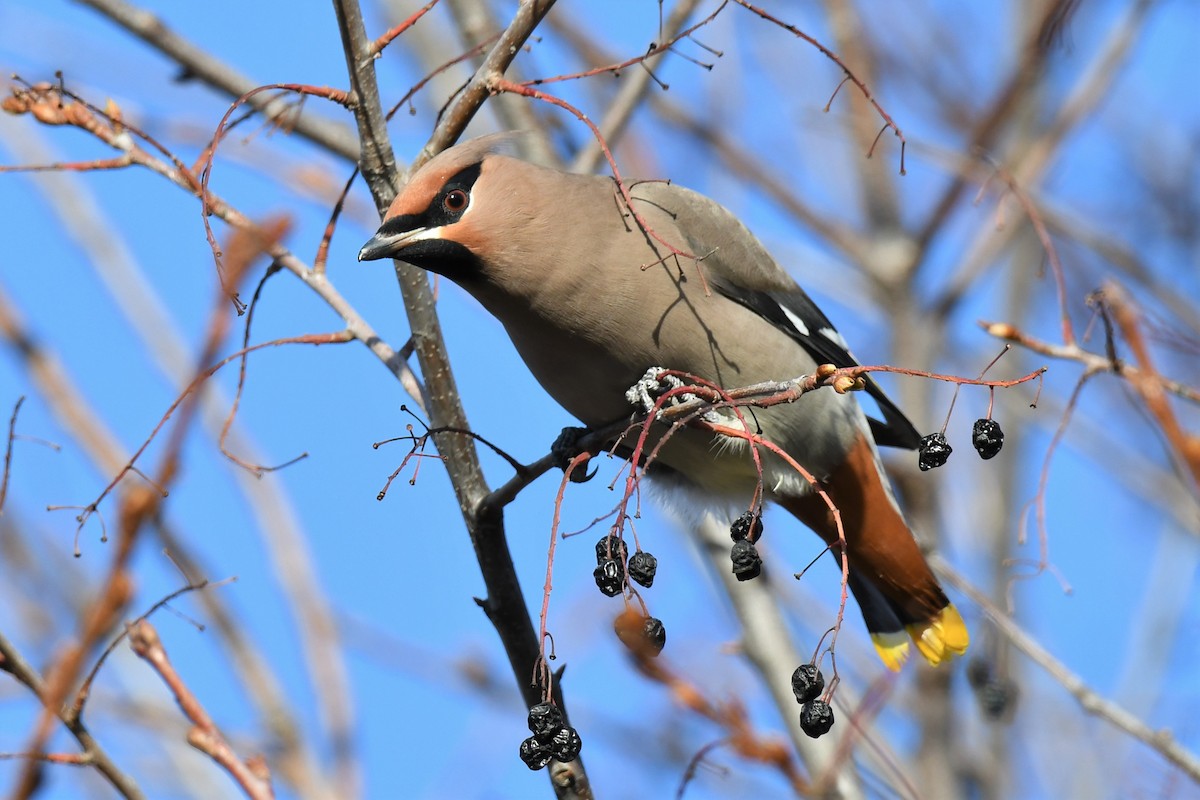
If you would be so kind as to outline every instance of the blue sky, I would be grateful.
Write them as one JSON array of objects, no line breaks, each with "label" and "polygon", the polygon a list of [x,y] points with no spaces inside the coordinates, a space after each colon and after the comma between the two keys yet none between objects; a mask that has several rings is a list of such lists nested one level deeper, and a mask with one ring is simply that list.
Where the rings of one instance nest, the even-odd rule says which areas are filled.
[{"label": "blue sky", "polygon": [[[529,772],[515,757],[525,721],[495,634],[472,599],[484,590],[446,478],[435,460],[424,461],[415,486],[398,479],[383,502],[374,499],[406,447],[371,443],[405,433],[404,392],[364,347],[276,348],[254,354],[239,420],[270,464],[307,452],[308,458],[263,481],[276,486],[299,535],[283,552],[305,555],[315,577],[303,589],[330,602],[344,648],[366,797],[546,797],[545,776]],[[176,383],[156,364],[151,347],[177,336],[193,357],[214,302],[214,273],[196,201],[143,169],[50,178],[0,174],[6,253],[0,261],[0,284],[126,449],[139,445],[176,394]],[[1047,518],[1053,562],[1074,588],[1069,596],[1049,574],[1017,585],[1021,624],[1091,686],[1196,749],[1197,544],[1193,504],[1190,530],[1130,488],[1130,473],[1166,465],[1159,442],[1109,378],[1101,378],[1078,409],[1078,423],[1054,461]],[[1158,3],[1120,81],[1071,139],[1041,186],[1047,200],[1130,244],[1184,300],[1200,300],[1197,252],[1143,227],[1129,207],[1146,199],[1129,177],[1138,158],[1166,162],[1165,175],[1196,174],[1195,36],[1200,30],[1198,6],[1178,0]],[[857,209],[859,154],[847,142],[845,113],[819,113],[840,76],[818,53],[732,8],[699,39],[725,53],[711,74],[675,57],[660,69],[670,99],[700,109],[789,177],[801,195],[822,209]],[[551,623],[590,773],[605,797],[670,797],[691,754],[723,734],[674,707],[663,689],[638,677],[610,633],[618,602],[598,595],[590,578],[595,533],[568,540],[557,549]],[[21,578],[0,589],[0,629],[43,666],[73,631],[72,593],[94,591],[109,556],[94,522],[83,528],[81,560],[72,560],[72,512],[45,512],[46,505],[87,503],[109,480],[88,462],[10,349],[0,349],[0,416],[23,394],[20,432],[61,443],[62,451],[18,441],[5,517],[19,527],[55,590],[36,596],[52,624],[38,628]],[[173,65],[79,4],[12,0],[0,7],[0,68],[33,82],[63,71],[71,88],[99,104],[109,98],[190,161],[216,125],[229,100],[193,82],[177,82]],[[296,574],[267,544],[229,465],[207,433],[191,433],[184,472],[167,504],[170,520],[208,566],[206,578],[238,580],[217,589],[270,662],[305,731],[320,730],[314,684],[280,574]],[[910,139],[907,176],[897,182],[905,222],[920,220],[945,179],[944,157],[963,145],[901,71],[917,69],[927,47],[933,68],[979,90],[966,96],[976,110],[991,97],[1015,21],[1005,2],[961,4],[925,1],[907,19],[891,4],[863,2],[872,32],[909,58],[879,83],[880,97]],[[813,293],[867,364],[888,361],[892,335],[880,314],[855,299],[864,284],[839,253],[786,215],[770,198],[642,112],[634,120],[642,146],[618,154],[645,174],[669,176],[731,206]],[[749,667],[727,647],[738,635],[736,620],[694,551],[669,519],[648,505],[638,535],[660,560],[660,577],[646,597],[669,630],[669,656],[717,698],[742,697],[761,730],[782,728]],[[345,67],[330,5],[216,2],[151,5],[173,28],[260,81],[344,86]],[[974,459],[967,443],[971,422],[986,407],[986,393],[963,391],[949,431],[957,459],[926,478],[944,488],[945,555],[968,574],[983,581],[991,559],[973,535],[985,514],[1002,514],[1017,556],[1036,556],[1036,545],[1015,545],[1021,504],[1033,496],[1044,450],[1079,368],[1054,363],[1040,410],[1012,401],[999,419],[1024,440],[999,458],[1016,460],[1016,506],[996,510],[981,499],[998,467]],[[475,429],[525,462],[540,457],[570,418],[544,397],[493,320],[458,288],[442,284],[439,311],[468,417]],[[1080,713],[1059,686],[1021,659],[1022,700],[1011,735],[1014,796],[1053,797],[1092,788],[1056,767],[1061,741],[1096,743],[1114,797],[1148,774],[1140,790],[1185,797],[1195,786],[1170,776],[1157,757]],[[339,186],[351,167],[299,140],[248,127],[224,144],[212,187],[253,218],[281,210],[293,215],[290,249],[310,262],[329,214],[328,195],[297,197],[293,187],[310,173]],[[243,752],[253,752],[262,730],[213,633],[166,611],[153,619],[188,684]],[[394,347],[409,335],[391,269],[353,257],[377,223],[361,183],[333,240],[328,270],[337,287]],[[130,694],[175,710],[160,683],[123,647],[101,674],[94,724],[115,756],[158,798],[159,750],[125,720]],[[529,487],[507,512],[508,535],[527,599],[540,605],[556,474]],[[973,322],[1003,317],[1004,280],[995,276],[978,284],[955,316],[945,363],[901,365],[974,374],[999,348]],[[272,278],[255,321],[254,340],[338,330],[341,321],[290,275]],[[1067,95],[1127,4],[1084,3],[1054,61],[1045,109]],[[107,157],[108,151],[82,134],[0,117],[0,164]],[[638,54],[657,33],[657,7],[648,1],[605,14],[597,3],[563,4],[614,52]],[[995,199],[959,209],[934,247],[920,289],[933,297],[977,232],[995,224]],[[94,265],[111,248],[116,263],[134,267],[171,324],[139,334]],[[778,776],[722,752],[714,759],[729,771],[702,771],[688,797],[788,796]],[[793,587],[800,646],[811,649],[837,601],[837,576],[827,567]],[[177,572],[148,538],[135,559],[138,612],[181,584]],[[593,483],[568,489],[564,529],[579,529],[612,506],[613,461]],[[21,749],[35,711],[20,688],[0,680],[0,753]],[[406,160],[424,142],[442,97],[429,93],[390,126],[397,155]],[[902,750],[913,744],[914,670],[908,669],[879,726]],[[798,567],[816,555],[816,538],[772,515],[768,541],[778,557]],[[397,99],[420,75],[403,38],[378,62],[384,96]],[[882,671],[867,656],[857,611],[847,615],[847,678],[858,692]],[[1037,335],[1056,334],[1052,285],[1036,263],[1018,263],[1029,275]],[[1073,297],[1080,298],[1112,270],[1081,249],[1068,249]],[[227,777],[184,745],[182,718],[165,729],[178,735],[178,756],[218,792],[233,793]],[[554,88],[598,117],[610,78]],[[557,64],[560,42],[548,32],[519,62],[530,76]],[[52,766],[45,797],[73,797],[97,782]],[[987,728],[960,679],[963,736],[985,748]],[[923,431],[940,426],[950,392],[938,387],[932,406],[909,411]],[[957,52],[923,36],[941,22],[971,34]],[[1096,459],[1096,441],[1132,449],[1128,468]],[[1168,350],[1163,368],[1196,384],[1195,363]],[[108,237],[64,233],[63,214],[74,224],[93,218]],[[894,175],[898,154],[887,135],[874,167]],[[311,99],[305,111],[350,124],[346,111]],[[1014,376],[1044,361],[1013,355],[996,372]],[[789,19],[829,42],[825,21],[807,13]],[[481,450],[493,486],[508,478],[507,466]],[[561,116],[564,141],[580,142],[587,133]],[[978,610],[959,599],[975,633],[987,631]],[[12,785],[17,765],[0,760],[0,785]],[[195,597],[173,607],[206,622]],[[474,667],[490,678],[489,692],[467,681]],[[228,399],[235,375],[226,371],[215,380]],[[411,35],[432,36],[439,28],[422,22]],[[129,277],[115,276],[119,293],[130,296]],[[151,305],[139,304],[132,313],[153,321]],[[371,12],[371,32],[383,30],[382,13]]]}]

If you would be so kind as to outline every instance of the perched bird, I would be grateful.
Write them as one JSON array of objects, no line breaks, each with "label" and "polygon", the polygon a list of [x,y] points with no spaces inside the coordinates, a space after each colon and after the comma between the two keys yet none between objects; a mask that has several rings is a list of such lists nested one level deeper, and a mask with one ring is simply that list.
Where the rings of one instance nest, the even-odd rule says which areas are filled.
[{"label": "perched bird", "polygon": [[[600,427],[632,415],[625,391],[656,365],[693,374],[728,389],[811,374],[820,363],[851,367],[856,363],[830,321],[731,212],[694,191],[661,181],[628,183],[637,221],[610,177],[564,173],[507,155],[509,136],[495,135],[469,140],[437,155],[418,170],[391,205],[379,230],[359,252],[359,261],[392,257],[449,278],[475,297],[502,324],[534,377],[559,404],[589,427]],[[796,403],[743,411],[746,422],[812,473],[837,506],[843,519],[851,587],[880,657],[894,671],[907,658],[909,637],[932,665],[966,651],[967,628],[929,568],[900,511],[879,459],[876,444],[914,448],[920,439],[914,427],[870,379],[865,385],[885,419],[868,419],[852,395],[823,389],[805,394]],[[746,510],[761,480],[746,440],[691,426],[671,436],[648,471],[652,480],[731,518]],[[834,546],[839,540],[831,512],[806,480],[777,456],[760,449],[764,493]],[[726,408],[723,425],[741,426]]]}]

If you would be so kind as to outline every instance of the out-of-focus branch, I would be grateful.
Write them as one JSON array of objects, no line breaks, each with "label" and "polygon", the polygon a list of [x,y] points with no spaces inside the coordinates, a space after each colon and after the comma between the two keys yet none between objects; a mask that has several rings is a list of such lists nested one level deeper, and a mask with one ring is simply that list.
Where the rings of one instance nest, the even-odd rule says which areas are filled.
[{"label": "out-of-focus branch", "polygon": [[[652,83],[659,84],[652,71],[664,60],[670,48],[666,47],[645,58],[640,64],[641,69],[635,69],[631,74],[625,73],[622,84],[598,122],[599,129],[611,149],[623,134],[635,110],[642,104]],[[701,0],[680,0],[664,22],[660,37],[670,41],[682,30]],[[571,172],[589,173],[596,170],[604,156],[599,141],[589,137],[575,155],[570,167]]]},{"label": "out-of-focus branch", "polygon": [[[279,751],[279,773],[304,797],[328,797],[327,782],[313,767],[315,760],[305,747],[289,705],[267,663],[255,649],[217,593],[206,592],[198,595],[229,652],[240,678],[247,687],[247,695],[257,707],[264,726],[274,735]],[[129,462],[129,454],[95,412],[57,358],[35,337],[5,294],[0,289],[0,334],[22,358],[26,369],[58,420],[103,475],[114,475]],[[195,576],[205,573],[190,553],[190,546],[160,514],[152,520],[154,530],[185,573]],[[248,476],[248,481],[263,485]],[[220,414],[214,423],[220,424]]]},{"label": "out-of-focus branch", "polygon": [[1132,352],[1138,365],[1136,372],[1126,376],[1139,395],[1164,435],[1169,451],[1181,472],[1189,473],[1200,497],[1200,438],[1185,432],[1172,409],[1164,386],[1165,382],[1154,366],[1152,357],[1141,330],[1139,316],[1123,291],[1116,284],[1108,283],[1102,291],[1102,301],[1111,312],[1115,323],[1122,333],[1122,339]]},{"label": "out-of-focus branch", "polygon": [[995,605],[951,565],[938,555],[934,554],[928,557],[930,565],[941,577],[976,603],[1007,639],[1018,649],[1040,666],[1075,698],[1086,713],[1100,717],[1151,748],[1193,780],[1200,784],[1200,758],[1179,745],[1169,730],[1154,730],[1132,713],[1101,696],[1088,686],[1084,680],[1056,659],[1010,617]]},{"label": "out-of-focus branch", "polygon": [[[885,239],[898,234],[902,224],[902,218],[896,180],[891,170],[877,168],[872,160],[858,159],[854,163],[865,231]],[[871,40],[866,34],[863,18],[855,4],[846,0],[825,0],[824,4],[839,53],[867,85],[875,85],[878,80],[878,58]],[[856,108],[852,106],[849,121],[858,151],[869,152],[878,135],[878,123],[874,117],[867,114],[861,105]],[[904,264],[897,264],[875,257],[862,264],[875,279],[890,283],[903,273]],[[909,254],[913,249],[891,247],[886,251]]]},{"label": "out-of-focus branch", "polygon": [[[964,150],[969,153],[988,152],[1014,118],[1013,111],[1037,82],[1051,51],[1040,45],[1042,31],[1062,18],[1062,10],[1076,0],[1053,0],[1046,4],[1040,17],[1032,21],[1015,68],[990,105],[979,117],[968,137],[968,143]],[[934,237],[941,231],[947,218],[956,206],[967,184],[964,173],[955,173],[949,185],[936,202],[915,237],[921,251],[925,250]],[[916,268],[923,262],[915,261],[912,268]]]},{"label": "out-of-focus branch", "polygon": [[[323,722],[329,727],[325,737],[332,742],[351,742],[354,712],[345,664],[332,632],[336,629],[325,593],[321,589],[303,531],[281,481],[235,469],[232,474],[259,524],[277,575],[294,611]],[[89,249],[93,268],[161,371],[180,388],[191,378],[190,356],[175,321],[166,311],[117,226],[94,197],[90,186],[73,173],[48,173],[36,184],[55,212],[65,233],[86,249],[89,242],[106,241],[106,247]],[[280,753],[280,777],[319,796],[328,789],[310,768],[314,760],[299,741],[298,728],[283,707],[286,703],[258,655],[245,652],[246,638],[223,603],[206,595],[200,599],[214,619],[267,729],[279,740],[271,749]],[[75,431],[102,430],[102,425],[64,374],[52,385],[36,381],[59,415],[69,408],[87,423]],[[217,384],[211,381],[200,393],[201,418],[215,440],[220,435],[231,403]],[[84,448],[102,473],[115,475],[130,458],[110,437]],[[9,148],[24,162],[52,162],[54,153],[31,132],[7,137]],[[162,517],[154,527],[185,571],[193,577],[205,574]],[[353,795],[357,779],[345,747],[337,748],[340,794]],[[230,429],[229,446],[257,462],[256,446],[239,426]],[[63,407],[55,400],[74,398]]]},{"label": "out-of-focus branch", "polygon": [[151,623],[144,619],[135,623],[129,635],[131,649],[156,671],[170,690],[180,708],[193,724],[187,735],[188,742],[194,747],[210,756],[215,762],[225,768],[251,800],[270,800],[274,797],[265,760],[259,757],[244,761],[235,754],[218,727],[172,665],[157,633]]},{"label": "out-of-focus branch", "polygon": [[[145,796],[135,781],[118,768],[78,716],[68,714],[60,706],[58,716],[83,749],[83,758],[105,777],[121,796],[133,800],[144,800]],[[14,645],[0,632],[0,668],[9,673],[31,690],[38,699],[45,703],[46,687],[42,678],[24,658]]]},{"label": "out-of-focus branch", "polygon": [[[220,91],[236,98],[254,89],[258,84],[170,29],[159,17],[124,0],[76,0],[95,10],[177,63],[181,68],[183,77],[199,80]],[[347,160],[356,161],[358,157],[358,144],[351,130],[342,124],[303,114],[291,104],[268,95],[253,98],[249,104],[263,114],[270,122],[295,133]]]},{"label": "out-of-focus branch", "polygon": [[[769,692],[786,725],[793,746],[808,770],[819,782],[822,798],[850,800],[865,797],[851,760],[839,763],[838,752],[841,739],[858,732],[851,726],[839,730],[838,735],[811,739],[801,731],[795,698],[785,678],[801,663],[808,659],[800,656],[793,643],[788,626],[765,574],[755,581],[739,582],[729,569],[728,531],[707,515],[696,528],[699,550],[713,573],[719,575],[742,628],[741,646]],[[841,687],[835,700],[843,700]]]},{"label": "out-of-focus branch", "polygon": [[[1078,362],[1091,372],[1111,372],[1133,383],[1141,381],[1146,377],[1142,371],[1122,360],[1091,352],[1076,345],[1060,345],[1044,341],[1031,336],[1006,323],[981,322],[980,326],[990,335],[1005,341],[1011,342],[1032,351],[1054,358]],[[1169,378],[1156,375],[1154,377],[1166,391],[1200,405],[1200,390]]]},{"label": "out-of-focus branch", "polygon": [[[1031,192],[1058,154],[1065,137],[1090,115],[1109,94],[1113,84],[1122,73],[1120,69],[1144,28],[1152,0],[1139,0],[1123,19],[1114,24],[1108,39],[1084,70],[1082,76],[1045,130],[1011,158],[1012,164],[1006,171],[1017,186],[1025,187],[1030,203],[1042,213],[1040,199]],[[998,257],[1022,229],[1020,225],[994,225],[980,230],[966,251],[955,274],[944,285],[932,306],[940,313],[946,313],[958,303],[975,282],[989,267],[1002,263]],[[985,180],[995,169],[977,163],[974,159],[979,151],[975,151],[969,159],[962,159],[951,167],[960,180]]]}]

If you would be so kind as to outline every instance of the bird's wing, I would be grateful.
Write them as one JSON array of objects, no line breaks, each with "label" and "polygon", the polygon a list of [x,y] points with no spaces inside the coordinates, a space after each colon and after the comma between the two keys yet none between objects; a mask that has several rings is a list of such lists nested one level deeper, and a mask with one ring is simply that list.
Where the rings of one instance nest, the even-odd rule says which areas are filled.
[{"label": "bird's wing", "polygon": [[[775,261],[753,234],[730,212],[711,199],[685,188],[662,182],[646,182],[635,185],[633,193],[635,199],[660,207],[674,216],[677,228],[686,239],[692,254],[700,258],[705,277],[713,290],[753,311],[794,339],[819,363],[831,363],[838,367],[850,367],[858,364],[833,324],[804,291]],[[866,376],[866,391],[876,401],[884,420],[868,418],[874,438],[879,445],[915,449],[919,443],[920,435],[910,421],[871,378]]]}]

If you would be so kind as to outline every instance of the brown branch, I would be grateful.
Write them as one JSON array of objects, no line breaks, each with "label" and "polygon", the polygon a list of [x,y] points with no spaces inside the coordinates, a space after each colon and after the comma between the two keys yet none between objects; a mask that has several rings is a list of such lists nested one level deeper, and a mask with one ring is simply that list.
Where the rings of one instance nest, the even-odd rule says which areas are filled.
[{"label": "brown branch", "polygon": [[[123,497],[118,510],[118,531],[115,550],[106,577],[95,601],[89,607],[78,639],[69,646],[47,676],[43,711],[34,726],[29,745],[25,749],[30,752],[43,751],[51,733],[51,720],[72,689],[87,655],[99,640],[116,624],[133,595],[133,579],[129,566],[144,525],[158,514],[167,490],[178,475],[184,439],[198,407],[194,394],[180,405],[179,419],[166,444],[154,482],[157,492],[142,485],[131,486]],[[229,326],[229,308],[222,290],[210,316],[198,363],[203,364],[211,362]],[[22,799],[30,796],[38,785],[35,762],[27,762],[19,777],[14,796]],[[229,286],[236,286],[249,266],[249,260],[238,261],[230,260]],[[80,515],[81,523],[96,508],[94,503]],[[193,385],[202,380],[198,376]],[[104,492],[110,491],[115,481]]]},{"label": "brown branch", "polygon": [[[1027,334],[1010,324],[981,321],[979,325],[988,334],[1005,341],[1011,342],[1032,351],[1054,358],[1076,362],[1093,372],[1109,372],[1124,378],[1134,384],[1144,379],[1144,375],[1138,368],[1120,360],[1114,360],[1105,355],[1094,353],[1075,345],[1060,345],[1041,340]],[[1166,377],[1158,376],[1157,380],[1165,390],[1200,406],[1200,390]]]},{"label": "brown branch", "polygon": [[[238,482],[263,525],[270,548],[279,563],[277,571],[286,578],[284,587],[297,609],[307,651],[312,655],[314,684],[322,688],[321,696],[330,718],[341,725],[329,733],[334,738],[344,737],[351,724],[344,719],[350,713],[336,653],[320,635],[332,627],[320,591],[316,591],[303,540],[290,522],[290,515],[279,511],[288,505],[273,483],[259,481],[238,475]],[[304,794],[323,797],[333,791],[317,766],[318,761],[306,746],[292,707],[255,642],[244,633],[237,616],[222,603],[219,593],[204,592],[198,597],[266,731],[270,733],[280,775]],[[59,360],[27,327],[0,288],[0,335],[9,341],[59,425],[67,429],[99,472],[109,475],[123,468],[130,457],[83,396]],[[180,535],[160,514],[152,520],[153,530],[187,575],[201,575],[207,572],[191,554],[189,541],[196,537]],[[218,410],[213,405],[210,416],[216,416]]]},{"label": "brown branch", "polygon": [[[3,103],[3,109],[11,113],[31,113],[45,124],[70,124],[88,131],[113,147],[125,151],[130,164],[147,168],[199,198],[199,183],[188,168],[168,153],[169,164],[119,136],[113,124],[105,121],[114,115],[106,112],[98,112],[89,104],[80,102],[78,108],[62,99],[73,95],[61,93],[56,87],[47,84],[25,89],[16,89]],[[314,271],[281,245],[273,244],[268,251],[274,262],[296,275],[347,323],[347,331],[364,344],[423,406],[424,401],[419,382],[407,364],[340,294],[325,274]],[[254,232],[256,227],[251,220],[210,191],[205,198],[211,213],[235,228]]]},{"label": "brown branch", "polygon": [[[525,702],[530,707],[541,700],[537,687],[529,686],[529,674],[538,657],[539,645],[505,538],[502,518],[495,508],[484,504],[488,492],[472,439],[451,433],[434,436],[467,526],[488,594],[480,604],[499,635]],[[396,193],[396,166],[387,133],[361,11],[356,0],[334,0],[352,90],[358,102],[354,108],[363,147],[360,165],[381,217]],[[422,374],[426,376],[427,412],[431,427],[470,430],[448,359],[429,284],[424,271],[396,261],[396,269]],[[523,0],[509,25],[413,163],[413,169],[454,142],[492,91],[490,82],[503,73],[550,7],[553,0]],[[554,787],[559,797],[591,797],[581,759],[565,766],[571,773],[555,776]],[[555,703],[565,710],[560,692]]]},{"label": "brown branch", "polygon": [[1185,431],[1180,424],[1170,404],[1162,377],[1154,366],[1151,354],[1141,330],[1141,319],[1123,290],[1115,283],[1107,283],[1102,291],[1102,301],[1111,313],[1138,365],[1136,373],[1129,380],[1163,433],[1170,453],[1181,471],[1190,474],[1195,488],[1200,495],[1200,438]]},{"label": "brown branch", "polygon": [[211,758],[228,772],[246,795],[254,800],[271,800],[274,796],[265,760],[258,756],[244,761],[235,754],[217,726],[171,664],[156,630],[143,618],[129,627],[129,637],[132,650],[155,670],[171,692],[180,708],[193,725],[187,736],[188,743]]},{"label": "brown branch", "polygon": [[[156,15],[122,0],[79,0],[154,48],[180,66],[182,77],[198,80],[233,97],[238,97],[253,89],[259,82],[251,80],[172,30]],[[358,160],[358,145],[351,131],[345,125],[310,115],[291,114],[291,107],[273,98],[255,99],[251,104],[271,122],[286,125],[287,129],[340,157],[353,162]]]},{"label": "brown branch", "polygon": [[[113,787],[120,795],[128,800],[144,800],[145,796],[135,781],[121,770],[93,736],[82,720],[77,717],[70,718],[61,704],[54,711],[83,749],[82,755]],[[0,661],[4,671],[12,675],[30,690],[45,705],[47,688],[43,679],[8,639],[0,632]],[[22,757],[33,760],[46,755],[40,749],[23,752]]]},{"label": "brown branch", "polygon": [[421,152],[412,164],[411,169],[415,170],[432,156],[456,142],[479,109],[494,91],[494,80],[501,78],[524,44],[554,4],[556,0],[521,0],[516,13],[508,26],[440,122]]},{"label": "brown branch", "polygon": [[2,475],[0,475],[0,514],[2,514],[7,495],[10,477],[17,416],[26,397],[22,396],[16,400],[10,419],[6,441]]}]

